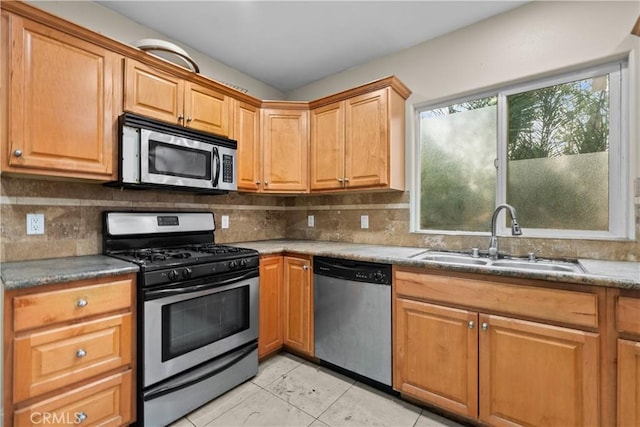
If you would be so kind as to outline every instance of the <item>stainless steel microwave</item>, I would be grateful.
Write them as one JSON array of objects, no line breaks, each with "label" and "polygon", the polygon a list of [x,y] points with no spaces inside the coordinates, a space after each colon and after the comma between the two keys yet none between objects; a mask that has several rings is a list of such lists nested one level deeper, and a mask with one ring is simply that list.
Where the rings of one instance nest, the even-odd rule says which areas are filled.
[{"label": "stainless steel microwave", "polygon": [[126,188],[163,188],[217,194],[237,190],[237,142],[233,140],[131,114],[125,113],[120,118],[119,128],[120,132],[120,146],[119,185]]}]

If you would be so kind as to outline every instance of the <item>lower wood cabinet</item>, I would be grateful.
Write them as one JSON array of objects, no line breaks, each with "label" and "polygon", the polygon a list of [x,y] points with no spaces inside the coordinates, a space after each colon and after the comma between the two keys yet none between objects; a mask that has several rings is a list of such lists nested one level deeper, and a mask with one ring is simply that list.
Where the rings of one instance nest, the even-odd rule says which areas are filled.
[{"label": "lower wood cabinet", "polygon": [[[455,298],[457,284],[461,287],[477,285],[480,291],[488,282],[455,278],[444,279],[448,288],[441,289],[428,283],[432,277],[436,283],[443,280],[441,276],[411,272],[404,273],[396,269],[394,286],[394,388],[405,395],[492,426],[600,426],[599,397],[599,337],[598,333],[513,317],[482,312],[483,305],[491,307],[503,284],[496,283],[497,294],[479,291],[469,309],[460,306],[459,298]],[[517,287],[503,303],[517,306],[521,303],[537,304],[531,297],[536,288],[523,287],[520,295]],[[558,306],[557,311],[573,311],[575,308]],[[562,291],[558,291],[558,299],[571,297]],[[580,304],[582,295],[576,293],[576,303]]]},{"label": "lower wood cabinet", "polygon": [[314,356],[314,327],[313,290],[311,270],[311,257],[284,256],[284,308],[285,312],[284,319],[284,345],[289,348],[305,355]]},{"label": "lower wood cabinet", "polygon": [[617,342],[617,357],[618,361],[617,372],[617,425],[623,427],[640,425],[640,293],[636,292],[633,296],[618,296],[616,302],[616,328],[619,335]]},{"label": "lower wood cabinet", "polygon": [[4,392],[5,426],[58,425],[127,425],[135,421],[135,357],[136,339],[134,318],[135,314],[135,274],[5,291],[4,355]]},{"label": "lower wood cabinet", "polygon": [[262,358],[279,350],[284,346],[289,350],[305,356],[314,357],[313,289],[311,269],[312,264],[311,257],[294,255],[267,255],[260,258],[260,299],[259,348],[259,357]]},{"label": "lower wood cabinet", "polygon": [[262,256],[260,259],[260,273],[259,328],[258,353],[260,358],[270,354],[282,348],[283,342],[283,258],[280,254],[273,256]]}]

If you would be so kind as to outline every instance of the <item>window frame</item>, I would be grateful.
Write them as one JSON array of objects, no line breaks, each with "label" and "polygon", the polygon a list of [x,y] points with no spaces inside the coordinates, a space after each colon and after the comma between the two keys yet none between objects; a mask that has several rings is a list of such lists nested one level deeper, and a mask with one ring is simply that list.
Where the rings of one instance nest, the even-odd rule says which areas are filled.
[{"label": "window frame", "polygon": [[[411,232],[425,234],[485,236],[492,234],[489,225],[486,231],[473,231],[420,229],[421,159],[420,114],[425,111],[462,103],[481,98],[493,96],[497,97],[496,184],[496,197],[495,206],[506,202],[507,178],[507,96],[528,91],[608,74],[610,107],[609,112],[609,205],[608,210],[609,224],[607,230],[581,230],[528,228],[522,223],[523,237],[548,238],[610,240],[634,240],[635,218],[634,220],[630,180],[631,166],[631,156],[629,136],[630,126],[629,105],[630,101],[629,86],[629,62],[627,57],[615,61],[514,84],[501,86],[491,90],[487,90],[437,101],[413,105],[414,120],[412,188],[410,205],[411,209]],[[505,212],[501,212],[497,225],[497,234],[502,235],[511,235],[504,219]]]}]

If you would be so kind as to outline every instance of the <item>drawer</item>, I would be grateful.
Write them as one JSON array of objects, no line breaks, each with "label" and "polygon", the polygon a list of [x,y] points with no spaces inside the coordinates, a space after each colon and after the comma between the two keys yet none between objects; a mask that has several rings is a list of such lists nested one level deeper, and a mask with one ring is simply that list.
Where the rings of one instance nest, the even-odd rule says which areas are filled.
[{"label": "drawer", "polygon": [[414,298],[472,308],[477,310],[503,313],[518,316],[593,328],[598,328],[598,300],[595,294],[528,286],[513,285],[475,279],[470,279],[429,274],[406,270],[396,269],[393,277],[396,296]]},{"label": "drawer", "polygon": [[619,332],[626,332],[640,335],[640,298],[621,297],[618,298],[616,306],[616,327]]},{"label": "drawer", "polygon": [[132,335],[131,314],[124,314],[27,335],[14,339],[14,402],[18,402],[109,371],[132,362]]},{"label": "drawer", "polygon": [[14,425],[19,427],[48,425],[63,426],[120,426],[129,424],[132,420],[132,375],[130,370],[91,383],[29,406],[14,413]]},{"label": "drawer", "polygon": [[92,281],[91,285],[21,296],[17,296],[13,298],[14,318],[14,331],[18,332],[27,329],[49,325],[55,323],[77,319],[122,309],[130,309],[132,305],[132,293],[133,279],[115,281],[111,279],[96,283]]}]

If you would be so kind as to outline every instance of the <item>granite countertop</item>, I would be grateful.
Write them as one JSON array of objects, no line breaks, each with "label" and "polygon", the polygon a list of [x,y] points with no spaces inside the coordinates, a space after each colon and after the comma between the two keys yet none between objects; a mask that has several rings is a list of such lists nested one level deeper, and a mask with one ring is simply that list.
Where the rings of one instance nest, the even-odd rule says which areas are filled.
[{"label": "granite countertop", "polygon": [[137,265],[111,257],[100,255],[81,256],[33,260],[17,262],[7,262],[0,264],[0,276],[5,291],[49,284],[88,279],[132,273],[137,273],[139,269]]},{"label": "granite countertop", "polygon": [[261,255],[274,254],[286,252],[317,256],[324,256],[385,263],[415,267],[428,267],[446,270],[542,280],[619,288],[640,290],[640,262],[622,262],[579,259],[580,264],[586,272],[582,273],[513,270],[472,265],[454,265],[432,261],[412,259],[411,257],[425,252],[428,248],[390,246],[320,241],[288,240],[270,240],[264,241],[237,242],[230,245],[256,249]]}]

